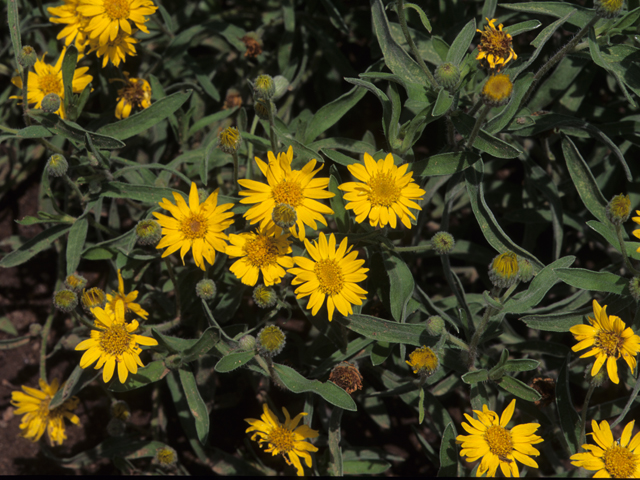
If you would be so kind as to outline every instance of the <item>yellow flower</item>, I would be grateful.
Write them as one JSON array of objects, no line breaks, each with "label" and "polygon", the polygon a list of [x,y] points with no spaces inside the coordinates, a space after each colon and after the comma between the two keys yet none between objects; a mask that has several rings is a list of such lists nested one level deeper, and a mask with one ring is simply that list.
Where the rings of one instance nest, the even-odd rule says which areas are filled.
[{"label": "yellow flower", "polygon": [[61,445],[66,438],[64,418],[68,419],[74,424],[79,425],[79,417],[71,412],[77,407],[79,401],[77,397],[71,397],[61,405],[53,409],[49,409],[50,401],[59,389],[59,381],[55,378],[49,386],[44,379],[39,379],[40,390],[25,386],[21,387],[23,391],[16,391],[12,392],[11,404],[16,408],[14,415],[24,415],[20,427],[22,436],[35,442],[41,438],[46,429],[51,445]]},{"label": "yellow flower", "polygon": [[466,462],[474,462],[482,458],[476,473],[477,478],[487,473],[487,477],[495,477],[498,466],[506,477],[519,477],[519,471],[516,461],[533,468],[538,468],[537,464],[530,456],[538,456],[540,452],[531,445],[543,442],[542,438],[534,434],[538,428],[538,424],[531,423],[513,426],[510,430],[506,428],[514,412],[516,402],[514,398],[499,418],[497,413],[488,409],[487,405],[483,405],[483,411],[474,410],[478,418],[474,419],[466,413],[464,414],[469,424],[462,422],[462,428],[471,435],[458,435],[455,442],[462,445],[461,456],[466,457]]},{"label": "yellow flower", "polygon": [[129,72],[123,72],[127,80],[115,79],[110,81],[120,81],[125,83],[124,87],[118,90],[118,102],[116,106],[115,114],[118,119],[128,118],[133,108],[138,108],[145,109],[151,106],[151,87],[147,80],[139,78],[135,78],[129,79]]},{"label": "yellow flower", "polygon": [[[109,40],[105,43],[100,43],[97,38],[91,39],[89,42],[90,49],[89,53],[96,52],[97,57],[103,57],[102,68],[106,67],[109,60],[114,66],[118,67],[120,63],[125,61],[126,55],[132,56],[136,56],[136,50],[134,45],[139,42],[134,37],[122,30],[121,29],[115,39]],[[144,79],[139,81],[145,82]]]},{"label": "yellow flower", "polygon": [[620,12],[624,4],[624,0],[594,0],[594,4],[595,10],[597,15],[606,18],[613,18],[617,16]]},{"label": "yellow flower", "polygon": [[344,199],[350,202],[345,205],[345,209],[352,209],[356,215],[356,222],[361,223],[368,216],[371,225],[384,227],[389,223],[393,229],[397,226],[397,216],[407,228],[411,228],[410,218],[416,220],[409,208],[421,210],[420,206],[412,200],[421,200],[425,192],[412,179],[413,172],[406,173],[409,164],[405,164],[400,167],[395,166],[391,152],[383,159],[376,161],[369,154],[364,153],[364,166],[360,163],[349,165],[348,168],[352,175],[365,183],[353,182],[342,183],[338,188],[345,191]]},{"label": "yellow flower", "polygon": [[77,10],[80,0],[63,0],[65,4],[55,7],[50,7],[46,10],[52,15],[49,19],[52,23],[62,24],[67,25],[58,34],[56,38],[59,40],[65,38],[65,46],[69,46],[75,39],[75,44],[81,54],[87,43],[88,39],[83,30],[89,21],[81,14]]},{"label": "yellow flower", "polygon": [[104,307],[106,302],[105,292],[101,289],[97,287],[94,287],[88,290],[83,290],[83,293],[81,297],[82,304],[85,310],[88,312],[95,307]]},{"label": "yellow flower", "polygon": [[[30,72],[28,77],[27,94],[27,98],[28,104],[35,104],[35,109],[42,109],[42,100],[47,94],[54,93],[58,95],[62,101],[64,98],[64,89],[61,68],[66,50],[66,46],[62,52],[55,65],[49,65],[44,62],[45,53],[41,60],[36,61],[34,68],[35,72]],[[86,73],[89,67],[82,67],[76,69],[73,76],[72,85],[72,89],[74,93],[80,93],[94,78]],[[19,88],[23,88],[22,80],[20,76],[12,77],[12,83]],[[65,114],[62,103],[60,107],[56,112],[61,118],[65,118]],[[9,97],[22,100],[22,96],[13,96]]]},{"label": "yellow flower", "polygon": [[497,106],[502,105],[508,101],[511,95],[513,89],[513,85],[508,75],[504,74],[491,75],[483,87],[481,94],[482,100],[486,105]]},{"label": "yellow flower", "polygon": [[124,292],[124,281],[119,268],[117,272],[118,276],[118,292],[114,291],[106,295],[107,302],[104,309],[107,314],[111,314],[116,311],[117,303],[123,303],[125,312],[130,311],[146,320],[148,316],[148,312],[142,308],[139,304],[134,302],[138,296],[138,291],[134,290],[127,294]]},{"label": "yellow flower", "polygon": [[477,30],[481,35],[481,41],[478,47],[479,52],[476,58],[478,60],[486,59],[490,68],[498,71],[511,60],[517,59],[517,56],[512,47],[512,35],[502,31],[503,24],[499,24],[498,29],[495,28],[494,24],[498,19],[489,20],[487,17],[488,25],[484,27],[484,31]]},{"label": "yellow flower", "polygon": [[91,39],[98,38],[99,45],[106,45],[109,40],[114,41],[120,29],[129,35],[133,34],[130,21],[134,23],[136,27],[144,32],[149,33],[145,23],[148,19],[144,16],[153,14],[157,9],[151,0],[80,0],[80,5],[76,8],[82,15],[89,19],[89,23],[84,29]]},{"label": "yellow flower", "polygon": [[[640,224],[640,210],[636,210],[636,217],[632,217],[632,219],[635,223]],[[637,229],[632,232],[635,237],[640,239],[640,229]],[[637,250],[637,252],[640,252],[640,246]]]},{"label": "yellow flower", "polygon": [[510,251],[495,256],[489,268],[489,275],[490,279],[495,286],[502,288],[507,288],[514,284],[518,280],[519,268],[518,259],[516,254]]},{"label": "yellow flower", "polygon": [[262,272],[264,284],[268,286],[281,282],[281,278],[285,275],[285,268],[292,268],[294,264],[293,259],[287,255],[292,252],[288,238],[288,233],[277,235],[276,226],[267,229],[261,228],[255,233],[228,234],[230,244],[226,248],[226,254],[231,257],[242,257],[229,268],[245,285],[256,286],[260,272]]},{"label": "yellow flower", "polygon": [[581,447],[588,452],[574,454],[570,458],[573,465],[590,470],[596,470],[595,478],[640,478],[640,432],[631,438],[635,421],[633,420],[626,425],[619,440],[614,440],[609,424],[604,420],[598,425],[596,421],[592,419],[592,437],[598,445],[586,444]]},{"label": "yellow flower", "polygon": [[222,232],[233,223],[233,213],[226,211],[233,207],[232,203],[217,205],[219,188],[208,197],[204,203],[200,204],[196,185],[192,181],[189,197],[189,205],[179,193],[172,193],[177,204],[175,205],[165,197],[159,205],[170,212],[174,218],[169,217],[155,212],[153,214],[163,228],[162,232],[163,238],[155,248],[159,249],[169,247],[162,254],[163,258],[179,250],[184,265],[184,255],[192,249],[195,265],[205,270],[205,259],[210,265],[214,264],[216,250],[225,253],[227,236]]},{"label": "yellow flower", "polygon": [[263,413],[260,419],[248,418],[244,420],[250,424],[245,433],[254,432],[250,440],[257,440],[260,446],[267,444],[266,452],[270,452],[273,456],[281,454],[288,465],[292,465],[296,468],[298,476],[304,476],[304,471],[299,458],[302,457],[309,469],[312,465],[312,459],[308,452],[317,452],[317,447],[303,440],[318,437],[318,432],[305,425],[298,425],[302,417],[308,414],[302,411],[292,420],[286,408],[282,408],[285,418],[285,422],[281,424],[273,412],[268,408],[267,404],[263,404]]},{"label": "yellow flower", "polygon": [[596,356],[591,372],[592,377],[596,375],[606,361],[607,372],[612,382],[619,383],[617,361],[621,356],[626,362],[633,374],[636,364],[636,356],[640,349],[640,336],[636,335],[620,318],[606,313],[606,305],[601,307],[595,299],[593,302],[594,318],[588,317],[590,325],[578,325],[571,327],[570,331],[578,342],[572,349],[575,352],[590,347],[594,347],[579,358]]},{"label": "yellow flower", "polygon": [[331,321],[335,308],[344,316],[354,313],[351,304],[360,305],[368,292],[363,289],[355,283],[366,280],[369,269],[362,267],[364,260],[357,260],[357,251],[351,252],[352,246],[348,246],[348,238],[344,238],[336,251],[336,240],[334,234],[330,234],[328,243],[324,233],[320,233],[318,242],[312,243],[305,239],[304,243],[307,251],[313,260],[298,256],[292,259],[299,268],[291,268],[287,272],[296,276],[292,281],[292,285],[301,285],[294,291],[298,299],[311,295],[306,308],[312,310],[312,315],[316,315],[326,298],[329,322]]},{"label": "yellow flower", "polygon": [[315,170],[316,160],[311,160],[300,170],[291,170],[291,164],[293,157],[293,150],[291,146],[286,153],[279,153],[277,159],[270,150],[268,154],[269,163],[267,164],[257,157],[254,158],[258,166],[267,179],[267,184],[247,179],[237,181],[240,185],[248,189],[240,191],[238,195],[247,197],[239,201],[245,204],[258,204],[251,207],[243,216],[253,224],[260,222],[261,228],[268,228],[275,224],[271,216],[275,206],[282,204],[290,205],[295,210],[297,217],[296,224],[289,229],[293,236],[301,240],[305,239],[305,224],[317,231],[317,222],[328,225],[322,214],[334,214],[333,210],[314,199],[329,199],[335,195],[327,190],[329,178],[312,178],[322,167]]},{"label": "yellow flower", "polygon": [[97,328],[90,333],[91,338],[83,341],[76,346],[75,350],[86,350],[80,361],[80,368],[85,368],[97,361],[95,369],[103,368],[103,379],[105,383],[110,381],[117,364],[118,377],[121,383],[126,382],[129,372],[136,374],[139,366],[144,366],[139,356],[142,350],[139,345],[153,346],[159,344],[156,340],[149,337],[133,334],[138,328],[138,322],[134,320],[130,324],[125,322],[123,302],[117,302],[115,311],[107,313],[104,309],[97,307],[90,309],[95,318],[94,324]]},{"label": "yellow flower", "polygon": [[439,364],[439,360],[436,354],[428,346],[422,346],[422,347],[413,351],[409,356],[409,360],[405,361],[413,370],[413,374],[419,374],[422,376],[431,376],[438,368]]}]

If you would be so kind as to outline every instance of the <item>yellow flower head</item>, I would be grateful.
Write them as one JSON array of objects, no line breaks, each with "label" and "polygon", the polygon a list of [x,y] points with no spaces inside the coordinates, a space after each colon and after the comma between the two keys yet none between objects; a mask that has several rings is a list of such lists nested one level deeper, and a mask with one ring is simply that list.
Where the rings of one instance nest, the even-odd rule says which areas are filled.
[{"label": "yellow flower head", "polygon": [[66,277],[65,284],[68,288],[77,292],[84,289],[87,283],[87,279],[77,274],[72,274]]},{"label": "yellow flower head", "polygon": [[518,280],[519,266],[517,256],[515,253],[509,251],[495,256],[489,268],[489,275],[490,279],[495,286],[502,288],[507,288],[514,284]]},{"label": "yellow flower head", "polygon": [[369,269],[362,267],[364,260],[357,260],[357,251],[351,251],[352,246],[348,246],[348,238],[344,238],[337,249],[334,233],[330,234],[328,241],[324,233],[320,233],[318,241],[312,243],[305,239],[305,248],[313,260],[300,256],[292,258],[297,266],[287,271],[296,276],[292,281],[292,285],[301,285],[294,290],[298,299],[311,295],[306,308],[315,316],[323,304],[326,297],[329,321],[331,321],[336,307],[342,315],[346,316],[353,313],[352,304],[360,305],[368,292],[355,283],[366,280]]},{"label": "yellow flower head", "polygon": [[422,347],[413,351],[409,356],[409,360],[405,362],[413,369],[413,373],[428,377],[434,373],[439,368],[439,360],[436,354],[432,350],[432,349],[426,346],[422,346]]},{"label": "yellow flower head", "polygon": [[97,287],[94,287],[88,290],[83,290],[83,293],[81,297],[81,301],[84,309],[88,312],[95,307],[104,307],[106,303],[106,297],[105,292],[101,289]]},{"label": "yellow flower head", "polygon": [[254,432],[250,440],[258,441],[260,446],[267,444],[266,452],[270,452],[274,456],[279,454],[283,456],[288,465],[292,465],[296,468],[298,476],[304,476],[304,471],[299,458],[302,457],[309,469],[312,465],[312,459],[308,452],[316,452],[318,448],[303,440],[318,437],[318,432],[305,425],[298,425],[302,417],[308,414],[302,411],[292,420],[286,408],[282,408],[285,418],[285,422],[281,424],[273,412],[268,408],[267,404],[263,404],[263,413],[260,419],[248,418],[244,420],[251,426],[247,428],[246,433]]},{"label": "yellow flower head", "polygon": [[388,154],[384,160],[375,161],[369,154],[364,153],[364,164],[357,163],[347,166],[352,175],[362,182],[348,182],[341,184],[338,189],[345,191],[344,199],[350,202],[345,205],[345,209],[352,209],[356,215],[356,222],[361,223],[368,217],[370,225],[383,227],[390,223],[391,228],[397,228],[397,217],[407,228],[411,228],[410,218],[416,220],[409,207],[421,211],[421,207],[413,200],[421,200],[425,192],[412,179],[413,172],[406,173],[409,164],[405,164],[399,167],[395,166],[392,153]]},{"label": "yellow flower head", "polygon": [[[55,65],[46,64],[44,60],[45,54],[41,60],[37,60],[34,66],[35,72],[31,72],[28,77],[27,94],[27,101],[28,105],[35,104],[34,108],[38,109],[42,109],[42,101],[47,94],[54,93],[58,95],[62,101],[64,98],[64,91],[61,67],[66,51],[66,46],[62,52]],[[93,77],[87,74],[89,67],[83,67],[75,69],[72,82],[72,89],[74,93],[81,93],[88,84],[92,81]],[[22,80],[20,76],[12,77],[12,83],[19,88],[23,88]],[[55,113],[62,118],[66,118],[62,102],[60,107]],[[11,96],[10,98],[23,100],[22,96]]]},{"label": "yellow flower head", "polygon": [[52,23],[62,24],[66,26],[58,34],[56,38],[60,40],[64,38],[64,42],[65,46],[69,46],[75,39],[75,44],[81,54],[87,43],[88,39],[87,35],[83,32],[84,27],[88,24],[88,20],[77,10],[81,0],[63,0],[65,4],[55,7],[50,7],[46,10],[52,15],[49,19]]},{"label": "yellow flower head", "polygon": [[619,440],[614,439],[608,422],[603,420],[600,425],[592,419],[592,435],[597,445],[585,444],[581,446],[586,452],[574,454],[570,458],[573,465],[597,472],[593,478],[640,478],[640,432],[631,438],[635,421],[634,419],[626,425]]},{"label": "yellow flower head", "polygon": [[268,229],[260,228],[254,233],[229,234],[229,244],[226,249],[226,254],[231,257],[242,257],[230,267],[230,271],[246,285],[255,286],[258,280],[260,272],[262,272],[264,284],[270,286],[281,282],[281,278],[285,275],[285,268],[292,268],[294,264],[293,260],[288,254],[292,252],[288,238],[289,233],[279,234],[276,230],[282,231],[274,225]]},{"label": "yellow flower head", "polygon": [[118,102],[116,106],[115,114],[118,119],[128,118],[133,108],[145,109],[151,106],[151,86],[147,80],[139,78],[129,78],[129,72],[124,72],[126,80],[116,79],[110,81],[120,81],[125,83],[124,87],[118,90]]},{"label": "yellow flower head", "polygon": [[594,5],[597,15],[604,18],[615,18],[620,12],[624,4],[624,0],[594,0]]},{"label": "yellow flower head", "polygon": [[268,165],[256,156],[255,160],[259,168],[267,180],[267,184],[247,179],[242,179],[237,182],[248,190],[241,190],[238,195],[246,197],[239,201],[244,204],[255,204],[244,215],[251,225],[260,222],[260,228],[267,228],[273,225],[272,213],[275,206],[282,204],[286,204],[294,208],[297,216],[296,224],[289,229],[293,236],[301,240],[305,239],[305,224],[317,231],[317,222],[328,225],[322,214],[334,214],[333,210],[315,199],[329,199],[335,195],[327,190],[329,178],[312,178],[322,167],[315,170],[316,160],[311,160],[300,170],[291,170],[291,164],[293,157],[293,150],[291,146],[286,153],[279,153],[277,159],[272,152],[268,152]]},{"label": "yellow flower head", "polygon": [[[124,62],[127,55],[132,56],[136,56],[135,44],[139,41],[121,29],[113,40],[109,40],[105,43],[100,43],[98,38],[89,39],[90,53],[95,52],[98,58],[103,57],[102,68],[106,67],[109,60],[117,68],[121,62]],[[142,82],[147,82],[141,79],[135,79]]]},{"label": "yellow flower head", "polygon": [[106,295],[107,302],[104,310],[109,314],[116,311],[116,307],[118,303],[123,303],[125,312],[130,311],[146,320],[148,316],[148,312],[141,308],[139,304],[134,302],[138,296],[138,291],[134,290],[127,294],[125,294],[123,277],[119,268],[117,272],[118,276],[118,291],[113,291],[109,294]]},{"label": "yellow flower head", "polygon": [[205,261],[213,266],[215,258],[215,251],[225,253],[227,236],[222,232],[233,223],[233,213],[228,211],[234,206],[230,203],[217,205],[219,189],[216,189],[201,205],[196,184],[192,181],[188,205],[180,194],[173,193],[176,204],[167,199],[163,199],[158,205],[172,213],[173,218],[154,212],[153,214],[163,228],[162,232],[163,238],[155,248],[159,249],[168,247],[162,254],[163,258],[179,250],[184,264],[184,257],[190,249],[193,254],[195,265],[205,270]]},{"label": "yellow flower head", "polygon": [[285,346],[286,340],[284,332],[276,325],[269,325],[261,329],[257,336],[256,343],[259,351],[261,355],[269,357],[275,356],[281,352]]},{"label": "yellow flower head", "polygon": [[491,75],[483,87],[481,94],[482,100],[486,105],[497,106],[505,104],[509,99],[513,89],[513,85],[508,75],[504,74]]},{"label": "yellow flower head", "polygon": [[139,324],[135,320],[127,324],[124,315],[124,302],[117,302],[115,312],[110,312],[98,307],[91,309],[91,313],[96,317],[94,322],[96,329],[91,331],[89,339],[83,341],[76,346],[75,350],[86,350],[80,361],[80,368],[85,368],[97,361],[95,369],[103,368],[103,381],[106,383],[110,381],[117,366],[119,380],[123,384],[127,379],[129,372],[136,374],[139,366],[144,367],[139,355],[142,351],[139,345],[153,346],[159,344],[155,339],[148,337],[134,334]]},{"label": "yellow flower head", "polygon": [[482,459],[476,473],[477,478],[487,473],[487,477],[495,477],[498,466],[506,477],[519,477],[519,471],[516,461],[532,468],[538,468],[537,464],[530,456],[539,456],[539,451],[531,445],[543,442],[542,438],[534,434],[540,425],[532,423],[518,425],[510,429],[506,428],[514,413],[516,400],[514,399],[503,412],[501,416],[488,409],[487,405],[483,405],[483,411],[475,410],[477,420],[465,413],[468,423],[462,422],[463,429],[471,435],[458,435],[455,442],[462,445],[461,456],[466,458],[466,462],[473,462]]},{"label": "yellow flower head", "polygon": [[504,25],[500,23],[497,30],[494,25],[497,19],[490,19],[486,18],[488,25],[484,27],[484,31],[477,30],[481,35],[481,40],[478,46],[479,53],[476,60],[486,60],[490,68],[498,71],[511,60],[517,59],[517,56],[512,47],[512,36],[502,30]]},{"label": "yellow flower head", "polygon": [[628,220],[630,213],[630,200],[629,195],[620,194],[613,197],[607,205],[606,211],[607,217],[610,221],[616,225],[620,225]]},{"label": "yellow flower head", "polygon": [[40,390],[25,386],[21,387],[23,391],[16,391],[12,392],[11,404],[16,408],[13,415],[24,415],[20,427],[22,436],[35,442],[40,440],[46,429],[51,445],[61,445],[66,438],[64,418],[68,419],[74,424],[78,425],[80,420],[78,416],[72,413],[79,403],[79,399],[75,396],[68,399],[61,405],[53,409],[49,408],[51,400],[59,388],[59,381],[55,378],[49,386],[44,379],[39,379]]},{"label": "yellow flower head", "polygon": [[607,372],[612,382],[619,383],[617,360],[621,357],[625,360],[632,373],[636,365],[636,356],[640,349],[640,336],[636,335],[620,318],[606,313],[606,305],[601,307],[595,299],[593,302],[594,318],[588,317],[590,325],[578,325],[571,327],[570,331],[578,342],[572,349],[575,352],[591,347],[594,347],[579,358],[595,356],[595,361],[591,370],[591,375],[595,376],[606,361]]},{"label": "yellow flower head", "polygon": [[149,33],[145,24],[148,19],[144,16],[153,14],[157,9],[151,0],[80,0],[80,4],[76,10],[90,21],[83,29],[91,39],[97,38],[100,45],[106,45],[108,41],[113,41],[121,29],[130,36],[133,32],[130,22],[134,23],[136,27],[144,32]]}]

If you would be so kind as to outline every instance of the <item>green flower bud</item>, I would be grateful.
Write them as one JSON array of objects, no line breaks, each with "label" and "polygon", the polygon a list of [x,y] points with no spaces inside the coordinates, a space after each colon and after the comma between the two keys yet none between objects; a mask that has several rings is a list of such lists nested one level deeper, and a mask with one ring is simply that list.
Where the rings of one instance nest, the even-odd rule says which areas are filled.
[{"label": "green flower bud", "polygon": [[29,334],[31,337],[35,337],[39,336],[42,330],[42,325],[41,325],[37,323],[34,323],[29,326]]},{"label": "green flower bud", "polygon": [[49,93],[42,98],[41,107],[44,112],[51,113],[57,112],[60,108],[61,104],[61,100],[59,96],[55,93]]},{"label": "green flower bud", "polygon": [[254,289],[253,294],[253,298],[257,306],[263,309],[271,308],[275,305],[277,301],[277,297],[276,293],[273,288],[269,287],[259,284]]},{"label": "green flower bud", "polygon": [[162,237],[162,229],[159,223],[155,219],[140,220],[135,229],[137,241],[140,245],[149,246],[156,246]]},{"label": "green flower bud", "polygon": [[518,256],[517,261],[518,259],[518,273],[520,281],[527,283],[535,276],[535,272],[530,262],[526,259],[522,257]]},{"label": "green flower bud", "polygon": [[640,301],[640,276],[634,276],[629,282],[629,289],[632,296],[635,300],[636,302]]},{"label": "green flower bud", "polygon": [[272,211],[272,219],[276,225],[285,230],[289,229],[296,224],[297,218],[297,212],[293,206],[283,203],[282,203],[275,206]]},{"label": "green flower bud", "polygon": [[227,127],[219,133],[218,138],[218,146],[223,152],[231,154],[236,153],[241,143],[241,137],[240,133],[238,129],[234,127]]},{"label": "green flower bud", "polygon": [[67,289],[63,289],[55,293],[53,301],[55,307],[60,310],[64,312],[70,312],[76,308],[78,304],[78,298],[75,292]]},{"label": "green flower bud", "polygon": [[435,71],[435,78],[438,83],[444,88],[448,90],[453,89],[457,84],[460,78],[460,71],[458,67],[451,63],[444,63],[437,67]]},{"label": "green flower bud", "polygon": [[88,313],[90,313],[91,309],[97,307],[103,308],[106,303],[106,297],[105,292],[101,289],[97,287],[94,287],[90,289],[83,291],[81,298],[82,305],[84,310]]},{"label": "green flower bud", "polygon": [[606,214],[608,219],[615,225],[620,225],[626,221],[627,221],[630,215],[630,199],[628,195],[620,194],[613,197],[606,207]]},{"label": "green flower bud", "polygon": [[270,112],[275,115],[276,111],[275,104],[269,100],[258,99],[255,103],[254,108],[257,115],[260,119],[265,120],[270,120]]},{"label": "green flower bud", "polygon": [[426,329],[429,335],[434,336],[439,336],[446,332],[444,320],[440,316],[432,316],[427,319],[426,325]]},{"label": "green flower bud", "polygon": [[68,169],[68,163],[64,156],[58,154],[54,154],[49,158],[45,167],[49,176],[54,177],[61,177],[65,175]]},{"label": "green flower bud", "polygon": [[28,45],[24,45],[22,49],[18,58],[18,62],[22,67],[26,68],[33,67],[37,61],[37,56],[34,48]]},{"label": "green flower bud", "polygon": [[215,284],[212,280],[208,279],[203,279],[197,283],[196,288],[196,295],[203,300],[207,301],[212,300],[215,296],[217,290]]},{"label": "green flower bud", "polygon": [[83,290],[87,283],[87,279],[82,276],[76,274],[72,274],[67,277],[65,281],[65,285],[67,288],[76,292]]},{"label": "green flower bud", "polygon": [[245,335],[239,339],[239,346],[241,350],[246,351],[250,351],[255,349],[256,345],[256,338],[251,335]]},{"label": "green flower bud", "polygon": [[269,100],[273,97],[276,89],[276,85],[272,77],[268,75],[259,75],[254,81],[253,86],[256,99],[260,99]]},{"label": "green flower bud", "polygon": [[444,255],[450,253],[455,245],[455,241],[453,236],[447,232],[442,231],[438,232],[432,237],[431,244],[434,251],[440,255]]},{"label": "green flower bud", "polygon": [[499,288],[507,288],[513,285],[519,278],[519,267],[516,254],[509,251],[495,257],[489,267],[489,276],[492,283]]},{"label": "green flower bud", "polygon": [[619,15],[621,11],[624,4],[624,0],[594,0],[594,4],[595,10],[597,15],[603,18],[614,18]]},{"label": "green flower bud", "polygon": [[175,354],[167,357],[164,361],[165,366],[170,369],[173,370],[179,369],[183,364],[183,360],[180,354]]},{"label": "green flower bud", "polygon": [[280,353],[286,344],[284,332],[278,327],[274,325],[264,327],[258,334],[257,341],[258,352],[265,357],[272,357]]}]

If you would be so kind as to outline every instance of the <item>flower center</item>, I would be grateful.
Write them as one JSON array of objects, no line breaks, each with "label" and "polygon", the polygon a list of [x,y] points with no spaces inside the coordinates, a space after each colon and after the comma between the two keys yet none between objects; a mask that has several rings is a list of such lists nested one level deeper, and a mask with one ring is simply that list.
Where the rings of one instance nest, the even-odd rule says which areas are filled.
[{"label": "flower center", "polygon": [[128,19],[130,12],[130,4],[129,0],[104,0],[103,3],[105,11],[107,15],[111,20],[115,20]]},{"label": "flower center", "polygon": [[600,331],[596,336],[596,340],[597,346],[606,352],[607,356],[617,357],[620,355],[619,348],[623,342],[619,335],[614,332],[606,331]]},{"label": "flower center", "polygon": [[284,454],[290,452],[294,447],[294,440],[292,431],[289,430],[279,425],[274,427],[270,433],[268,442],[272,444],[279,451]]},{"label": "flower center", "polygon": [[507,457],[507,455],[511,454],[513,450],[513,446],[511,434],[507,429],[497,425],[493,425],[487,429],[484,437],[487,442],[492,453],[500,457]]},{"label": "flower center", "polygon": [[333,295],[338,293],[343,289],[344,282],[342,270],[335,260],[331,259],[322,259],[315,264],[314,271],[318,278],[320,291],[327,295]]},{"label": "flower center", "polygon": [[260,268],[276,263],[276,260],[279,252],[277,247],[270,238],[263,235],[259,235],[254,239],[246,242],[243,249],[246,253],[249,262],[252,266]]},{"label": "flower center", "polygon": [[481,43],[478,47],[479,51],[483,51],[504,59],[508,58],[512,41],[510,35],[497,29],[486,26],[481,35]]},{"label": "flower center", "polygon": [[181,231],[186,238],[191,240],[199,238],[204,238],[207,233],[207,224],[205,219],[202,214],[191,214],[191,216],[183,220],[181,226]]},{"label": "flower center", "polygon": [[604,461],[607,472],[614,478],[631,478],[635,471],[637,461],[634,454],[628,448],[617,445],[606,450],[604,454]]},{"label": "flower center", "polygon": [[131,334],[126,329],[125,324],[117,324],[110,327],[102,332],[100,336],[100,347],[102,351],[111,355],[118,356],[125,352],[129,347],[131,343]]},{"label": "flower center", "polygon": [[368,183],[371,190],[369,194],[369,200],[373,206],[379,206],[390,207],[399,199],[401,192],[401,188],[397,186],[394,176],[389,172],[381,172],[372,177]]},{"label": "flower center", "polygon": [[410,360],[410,364],[415,367],[415,369],[424,371],[427,373],[431,373],[435,371],[438,366],[438,359],[432,350],[428,347],[425,346],[421,348],[416,350],[409,355]]},{"label": "flower center", "polygon": [[51,93],[57,93],[62,99],[63,93],[62,79],[61,76],[54,73],[51,73],[39,76],[39,88],[43,95],[44,96]]},{"label": "flower center", "polygon": [[139,106],[145,98],[145,90],[143,89],[144,81],[135,81],[133,80],[129,80],[125,87],[118,92],[120,96],[124,97],[126,101],[137,106]]},{"label": "flower center", "polygon": [[304,198],[302,190],[298,182],[283,181],[272,188],[272,196],[276,204],[287,204],[294,208],[300,206]]}]

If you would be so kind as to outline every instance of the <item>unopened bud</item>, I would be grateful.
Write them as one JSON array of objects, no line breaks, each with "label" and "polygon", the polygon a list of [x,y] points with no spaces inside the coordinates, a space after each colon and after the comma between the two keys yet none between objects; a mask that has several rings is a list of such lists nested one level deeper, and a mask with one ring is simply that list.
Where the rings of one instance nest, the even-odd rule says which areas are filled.
[{"label": "unopened bud", "polygon": [[455,241],[453,236],[447,232],[442,231],[438,232],[432,237],[431,244],[434,251],[440,255],[444,255],[450,253],[455,245]]},{"label": "unopened bud", "polygon": [[61,100],[59,96],[55,93],[49,93],[43,97],[41,103],[41,107],[44,112],[51,113],[57,112],[60,108],[61,104]]},{"label": "unopened bud", "polygon": [[49,158],[45,167],[49,176],[56,177],[61,177],[65,175],[68,169],[68,163],[64,156],[58,154],[54,154]]},{"label": "unopened bud", "polygon": [[156,220],[151,219],[147,219],[138,222],[135,229],[137,241],[140,245],[149,246],[155,246],[159,242],[162,237],[162,229],[160,225]]},{"label": "unopened bud", "polygon": [[216,293],[216,288],[215,284],[212,280],[208,279],[203,279],[197,283],[196,288],[196,295],[203,300],[207,301],[211,300],[215,297]]},{"label": "unopened bud", "polygon": [[64,312],[70,312],[75,309],[78,304],[78,297],[74,291],[66,289],[64,289],[59,291],[54,294],[54,306],[58,309]]},{"label": "unopened bud", "polygon": [[435,71],[435,78],[438,83],[444,88],[448,90],[454,88],[457,84],[460,78],[460,72],[459,68],[455,65],[451,63],[444,63],[437,67]]},{"label": "unopened bud", "polygon": [[18,63],[23,67],[28,68],[34,66],[37,61],[37,56],[34,48],[28,45],[24,45],[22,49],[18,58]]},{"label": "unopened bud", "polygon": [[260,99],[269,100],[273,97],[276,89],[275,83],[272,77],[268,75],[259,75],[254,81],[253,86],[256,99]]},{"label": "unopened bud", "polygon": [[629,195],[620,194],[613,197],[606,207],[606,214],[608,219],[615,225],[620,225],[626,221],[627,221],[630,215],[630,200]]}]

